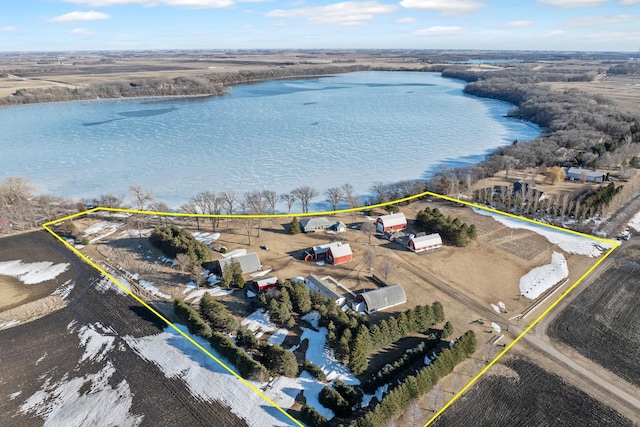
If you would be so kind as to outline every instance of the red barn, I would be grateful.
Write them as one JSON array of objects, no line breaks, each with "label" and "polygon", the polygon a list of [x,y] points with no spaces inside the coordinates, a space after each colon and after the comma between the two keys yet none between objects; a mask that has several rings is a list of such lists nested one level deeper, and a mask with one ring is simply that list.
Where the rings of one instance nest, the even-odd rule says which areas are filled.
[{"label": "red barn", "polygon": [[409,240],[407,244],[407,248],[412,251],[418,253],[434,250],[442,248],[442,243],[441,236],[437,233],[427,235],[420,235],[412,236]]},{"label": "red barn", "polygon": [[352,260],[352,252],[349,243],[339,243],[332,245],[329,249],[327,256],[328,261],[335,265],[337,265],[348,262]]},{"label": "red barn", "polygon": [[266,277],[253,280],[253,283],[255,287],[258,292],[263,292],[267,290],[267,289],[274,288],[277,282],[277,277],[273,276],[268,276],[270,277]]},{"label": "red barn", "polygon": [[405,216],[403,212],[398,212],[400,213],[391,214],[378,217],[376,224],[377,232],[400,231],[406,229],[407,221]]}]

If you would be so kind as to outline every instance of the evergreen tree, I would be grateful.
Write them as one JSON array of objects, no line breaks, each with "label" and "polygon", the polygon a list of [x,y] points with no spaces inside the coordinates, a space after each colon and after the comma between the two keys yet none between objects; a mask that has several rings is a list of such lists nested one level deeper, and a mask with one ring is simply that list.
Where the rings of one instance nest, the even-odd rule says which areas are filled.
[{"label": "evergreen tree", "polygon": [[443,330],[442,331],[442,338],[447,338],[452,334],[453,330],[453,326],[450,321],[447,321],[444,326]]},{"label": "evergreen tree", "polygon": [[294,283],[292,291],[292,299],[294,311],[302,315],[309,313],[311,311],[312,305],[311,300],[308,289],[304,284],[300,283]]},{"label": "evergreen tree", "polygon": [[343,332],[341,337],[334,349],[335,355],[338,360],[344,360],[348,356],[350,349],[350,344],[352,337],[352,333],[350,329],[345,329]]},{"label": "evergreen tree", "polygon": [[290,228],[289,233],[293,235],[298,234],[302,231],[301,230],[299,222],[297,218],[298,217],[293,217],[293,218],[290,223]]},{"label": "evergreen tree", "polygon": [[371,339],[369,331],[363,324],[358,330],[350,348],[349,359],[349,367],[354,375],[359,375],[365,372],[368,366],[368,356],[372,348]]},{"label": "evergreen tree", "polygon": [[437,301],[435,301],[432,305],[434,323],[438,323],[444,321],[445,319],[444,311],[443,307],[441,303]]}]

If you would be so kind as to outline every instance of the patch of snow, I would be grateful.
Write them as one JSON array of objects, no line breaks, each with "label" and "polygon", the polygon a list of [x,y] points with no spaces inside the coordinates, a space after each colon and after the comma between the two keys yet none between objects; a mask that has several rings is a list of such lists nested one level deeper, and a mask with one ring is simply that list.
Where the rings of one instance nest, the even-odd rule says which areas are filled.
[{"label": "patch of snow", "polygon": [[63,263],[55,264],[46,261],[42,262],[24,263],[20,260],[10,261],[0,262],[0,275],[6,275],[16,278],[25,284],[30,285],[52,280],[69,268],[69,263]]},{"label": "patch of snow", "polygon": [[506,312],[506,306],[504,302],[500,301],[499,300],[498,305],[502,311]]},{"label": "patch of snow", "polygon": [[366,219],[370,221],[374,221],[377,219],[370,216],[365,216]]},{"label": "patch of snow", "polygon": [[69,280],[55,290],[52,294],[53,295],[59,295],[63,300],[66,299],[74,288],[76,283],[74,281],[70,280]]},{"label": "patch of snow", "polygon": [[46,352],[45,351],[44,355],[39,358],[35,363],[36,367],[43,359],[44,361],[45,357],[49,354]]},{"label": "patch of snow", "polygon": [[490,216],[495,220],[510,228],[519,229],[524,229],[532,231],[543,236],[550,242],[557,245],[567,253],[583,255],[591,257],[599,257],[604,251],[611,249],[612,245],[604,242],[591,239],[578,235],[522,220],[518,220],[514,218],[480,209],[472,208],[474,212],[486,216]]},{"label": "patch of snow", "polygon": [[320,261],[316,262],[317,265],[322,266],[325,264],[325,261]]},{"label": "patch of snow", "polygon": [[250,290],[247,290],[246,294],[248,298],[253,298],[257,296],[255,293]]},{"label": "patch of snow", "polygon": [[317,310],[313,310],[301,317],[301,319],[306,321],[310,324],[315,328],[318,329],[319,325],[320,318],[320,314]]},{"label": "patch of snow", "polygon": [[269,269],[261,271],[251,274],[250,276],[253,277],[260,277],[264,276],[270,272],[272,271],[272,269]]},{"label": "patch of snow", "polygon": [[302,386],[303,394],[308,405],[312,407],[326,418],[329,420],[335,417],[334,412],[330,409],[325,407],[319,403],[318,397],[325,385],[314,378],[311,374],[304,370],[300,375],[298,379]]},{"label": "patch of snow", "polygon": [[319,328],[319,332],[306,328],[302,327],[303,332],[300,338],[300,342],[308,339],[308,348],[306,354],[306,358],[320,367],[326,375],[328,381],[332,381],[338,379],[349,385],[356,385],[361,383],[349,370],[348,367],[335,359],[333,350],[326,346],[326,341],[327,329],[324,327]]},{"label": "patch of snow", "polygon": [[94,243],[116,232],[120,228],[125,225],[123,223],[115,222],[101,221],[101,222],[94,224],[86,229],[84,231],[83,235],[86,237],[93,235],[98,235],[91,239],[89,243]]},{"label": "patch of snow", "polygon": [[250,331],[254,332],[261,331],[264,333],[272,332],[277,329],[276,325],[270,321],[269,316],[263,309],[258,309],[250,315],[241,321],[241,325],[246,326]]},{"label": "patch of snow", "polygon": [[[172,329],[168,328],[165,332],[152,336],[137,338],[128,336],[123,338],[132,349],[144,359],[157,365],[167,378],[177,378],[183,380],[193,396],[204,401],[217,401],[229,407],[232,412],[245,420],[252,426],[291,426],[291,420],[271,406],[267,401],[230,373],[218,363]],[[296,379],[285,378],[274,382],[273,387],[263,393],[282,407],[293,402],[301,387],[296,385]],[[209,352],[224,361],[210,346],[208,342],[200,337],[188,334],[187,328],[182,325],[175,325],[184,333],[188,335]],[[259,390],[267,384],[247,381]]]},{"label": "patch of snow", "polygon": [[[140,425],[143,419],[143,415],[134,415],[130,413],[133,397],[128,384],[125,380],[113,387],[109,384],[109,380],[116,371],[111,362],[107,362],[105,366],[98,372],[84,377],[76,377],[69,379],[66,374],[58,383],[50,384],[50,379],[46,380],[41,389],[28,398],[20,407],[19,411],[24,414],[31,413],[43,418],[45,427],[64,426],[84,426],[95,425],[133,427]],[[91,384],[90,390],[80,392],[87,383]]]},{"label": "patch of snow", "polygon": [[267,341],[270,344],[282,345],[288,333],[288,330],[284,328],[279,328],[281,329],[278,329],[271,335]]},{"label": "patch of snow", "polygon": [[235,250],[228,252],[224,254],[223,255],[224,258],[229,258],[241,256],[248,254],[246,249],[235,249]]},{"label": "patch of snow", "polygon": [[640,212],[636,213],[638,214],[635,214],[628,224],[628,228],[629,227],[633,229],[637,232],[640,232]]},{"label": "patch of snow", "polygon": [[221,280],[217,279],[218,278],[212,276],[207,279],[207,281],[211,287],[212,286],[215,285],[221,282]]},{"label": "patch of snow", "polygon": [[302,276],[298,276],[291,279],[289,279],[293,282],[298,283],[304,283],[305,281],[305,280]]},{"label": "patch of snow", "polygon": [[[390,384],[385,384],[381,386],[380,386],[376,389],[375,393],[371,394],[364,394],[363,397],[361,407],[368,407],[373,397],[377,398],[379,402],[381,401],[383,396],[387,393],[389,385]],[[429,363],[424,362],[427,364]]]},{"label": "patch of snow", "polygon": [[125,289],[124,291],[121,286],[123,286],[130,291],[131,290],[131,286],[129,282],[121,276],[116,275],[112,274],[117,281],[120,285],[110,280],[108,277],[104,276],[95,284],[95,288],[99,291],[104,293],[109,289],[113,290],[122,295],[126,295]]},{"label": "patch of snow", "polygon": [[0,323],[0,330],[9,328],[16,325],[20,323],[20,321],[18,320],[13,320],[2,323]]},{"label": "patch of snow", "polygon": [[154,230],[153,228],[149,228],[147,229],[136,230],[130,229],[132,230],[126,230],[122,232],[117,236],[121,237],[127,237],[132,238],[147,237],[151,235],[151,234]]},{"label": "patch of snow", "polygon": [[203,289],[201,288],[196,290],[192,290],[192,288],[187,288],[184,293],[189,290],[193,291],[187,295],[183,300],[193,303],[197,303],[201,300],[202,296],[206,293],[210,294],[212,296],[222,296],[231,294],[234,291],[230,289],[223,289],[219,287],[215,287],[211,289]]},{"label": "patch of snow", "polygon": [[176,259],[172,259],[162,256],[158,258],[161,262],[167,263],[171,263],[171,267],[175,267],[177,264],[178,263],[174,260]]},{"label": "patch of snow", "polygon": [[113,349],[114,345],[115,337],[113,336],[104,335],[97,330],[102,325],[98,324],[89,324],[80,328],[78,333],[80,340],[80,344],[86,348],[79,362],[86,360],[95,361],[100,361],[104,359],[109,351]]},{"label": "patch of snow", "polygon": [[566,259],[561,253],[553,252],[551,263],[533,269],[528,273],[521,277],[519,287],[522,295],[529,299],[536,299],[547,290],[569,276],[569,272]]},{"label": "patch of snow", "polygon": [[152,282],[144,280],[139,280],[139,282],[138,283],[153,295],[162,298],[167,299],[171,299],[171,296],[161,292],[155,285],[154,282]]},{"label": "patch of snow", "polygon": [[499,333],[501,332],[501,328],[496,322],[492,322],[491,325],[492,329]]},{"label": "patch of snow", "polygon": [[22,392],[20,391],[18,391],[13,393],[9,395],[8,396],[9,400],[13,400],[19,396]]},{"label": "patch of snow", "polygon": [[490,304],[494,311],[495,311],[500,314],[501,313],[500,308],[496,305],[492,303]]}]

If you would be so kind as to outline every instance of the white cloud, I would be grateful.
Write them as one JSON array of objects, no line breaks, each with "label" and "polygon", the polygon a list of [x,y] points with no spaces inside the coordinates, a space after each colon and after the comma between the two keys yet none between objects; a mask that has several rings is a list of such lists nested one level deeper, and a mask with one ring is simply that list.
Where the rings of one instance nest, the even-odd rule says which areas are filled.
[{"label": "white cloud", "polygon": [[76,28],[72,30],[71,29],[70,34],[75,35],[89,35],[96,34],[92,31],[91,31],[81,28]]},{"label": "white cloud", "polygon": [[612,16],[587,16],[569,19],[568,19],[563,22],[567,25],[579,27],[593,27],[606,25],[619,24],[634,22],[640,20],[640,16],[624,15],[616,15]]},{"label": "white cloud", "polygon": [[640,0],[621,0],[619,4],[622,6],[629,6],[633,5],[640,4]]},{"label": "white cloud", "polygon": [[416,18],[408,17],[404,17],[406,18],[401,18],[396,20],[395,22],[399,24],[408,24],[417,22],[417,20]]},{"label": "white cloud", "polygon": [[108,19],[112,17],[108,14],[101,12],[91,11],[85,12],[75,11],[69,13],[51,18],[49,21],[54,22],[81,22],[101,20]]},{"label": "white cloud", "polygon": [[381,4],[376,1],[369,1],[365,2],[342,2],[319,7],[314,7],[291,9],[286,10],[280,9],[272,10],[265,15],[270,18],[297,18],[306,19],[308,23],[315,25],[346,26],[363,25],[369,20],[373,19],[375,15],[388,14],[395,10],[396,6]]},{"label": "white cloud", "polygon": [[535,25],[534,22],[530,21],[523,20],[520,20],[516,21],[511,21],[504,25],[510,28],[522,28],[531,27]]},{"label": "white cloud", "polygon": [[568,34],[568,31],[562,30],[555,30],[546,34],[547,36],[552,37],[562,36],[563,35]]},{"label": "white cloud", "polygon": [[414,34],[418,36],[443,36],[460,34],[465,32],[466,30],[465,28],[457,26],[435,26],[415,31]]},{"label": "white cloud", "polygon": [[20,28],[16,26],[4,26],[6,27],[2,27],[1,31],[4,32],[16,32],[20,30]]},{"label": "white cloud", "polygon": [[538,0],[539,3],[551,6],[563,8],[570,8],[591,7],[595,7],[607,2],[609,0]]},{"label": "white cloud", "polygon": [[99,7],[120,5],[129,4],[138,4],[150,7],[162,4],[163,5],[187,8],[201,9],[208,8],[228,8],[233,6],[238,3],[256,3],[270,0],[63,0],[69,3],[80,4],[91,6]]},{"label": "white cloud", "polygon": [[417,9],[437,11],[446,16],[452,16],[468,14],[473,12],[485,6],[485,4],[474,0],[401,0],[400,5],[408,9]]}]

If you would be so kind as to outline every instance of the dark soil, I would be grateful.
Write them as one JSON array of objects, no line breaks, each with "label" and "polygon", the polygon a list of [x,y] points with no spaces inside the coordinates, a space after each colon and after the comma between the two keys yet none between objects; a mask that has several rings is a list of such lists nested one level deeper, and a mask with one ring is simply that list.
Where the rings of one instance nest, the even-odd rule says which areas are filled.
[{"label": "dark soil", "polygon": [[503,364],[518,374],[510,377],[492,374],[499,365],[495,366],[458,400],[430,425],[434,427],[454,426],[477,427],[507,427],[518,426],[525,427],[578,426],[582,427],[621,426],[634,426],[633,422],[580,390],[568,384],[561,378],[524,359],[516,358]]},{"label": "dark soil", "polygon": [[[77,284],[70,296],[70,304],[65,308],[34,321],[0,331],[0,426],[41,426],[44,420],[32,414],[22,415],[18,410],[24,402],[41,388],[47,379],[53,384],[65,378],[80,377],[97,372],[105,366],[106,361],[79,363],[85,349],[79,343],[78,331],[83,325],[99,323],[115,331],[115,346],[106,356],[116,370],[108,382],[113,388],[125,379],[134,395],[130,414],[144,416],[142,426],[245,426],[246,422],[230,412],[228,408],[216,402],[207,402],[194,398],[182,380],[167,378],[157,366],[142,359],[129,349],[122,337],[127,336],[140,337],[159,333],[164,326],[133,299],[110,290],[103,292],[97,290],[93,284],[100,279],[99,272],[79,261],[73,254],[54,242],[47,232],[35,232],[1,239],[0,260],[21,259],[25,262],[45,261],[70,263],[72,267],[65,274],[73,272]],[[18,391],[22,393],[12,399],[8,396]],[[66,328],[75,321],[72,331]]]},{"label": "dark soil", "polygon": [[609,270],[604,273],[563,310],[548,328],[548,335],[574,348],[586,357],[603,366],[622,378],[640,387],[640,311],[640,250],[625,248],[616,262]]}]

